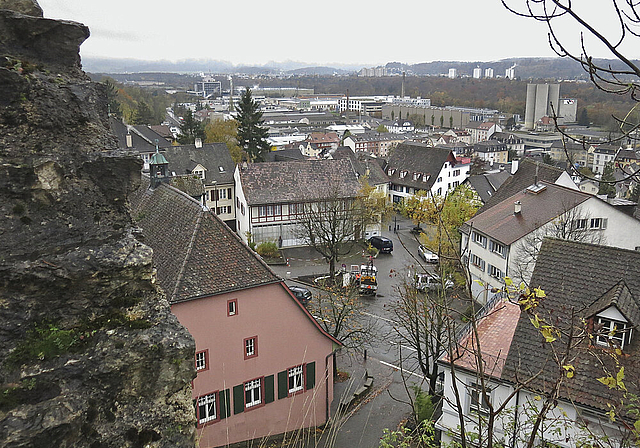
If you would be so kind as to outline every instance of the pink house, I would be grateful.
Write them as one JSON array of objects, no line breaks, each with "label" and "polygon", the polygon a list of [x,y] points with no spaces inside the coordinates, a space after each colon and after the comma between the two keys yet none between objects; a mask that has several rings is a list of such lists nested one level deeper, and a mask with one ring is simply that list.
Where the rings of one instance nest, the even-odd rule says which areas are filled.
[{"label": "pink house", "polygon": [[174,314],[193,336],[197,345],[194,362],[197,377],[193,380],[193,394],[200,447],[215,447],[321,425],[327,421],[333,396],[332,355],[339,343],[323,331],[309,313],[292,295],[282,280],[221,221],[189,196],[163,183],[150,190],[148,179],[144,179],[142,186],[131,199],[132,215],[142,229],[143,241],[153,248],[158,281],[166,293]]}]

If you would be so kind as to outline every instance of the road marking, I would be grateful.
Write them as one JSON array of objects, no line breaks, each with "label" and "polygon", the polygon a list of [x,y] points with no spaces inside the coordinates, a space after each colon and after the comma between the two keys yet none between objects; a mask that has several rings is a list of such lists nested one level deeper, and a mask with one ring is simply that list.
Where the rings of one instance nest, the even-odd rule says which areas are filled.
[{"label": "road marking", "polygon": [[416,376],[425,380],[427,380],[427,378],[423,376],[410,371],[408,371],[402,368],[386,362],[379,360],[380,363],[387,366],[400,371],[403,373],[408,373],[412,375]]},{"label": "road marking", "polygon": [[395,322],[391,319],[390,319],[379,316],[366,312],[361,312],[361,314],[368,315],[368,316],[376,318],[387,321],[388,322]]},{"label": "road marking", "polygon": [[396,344],[405,349],[417,352],[418,350],[413,347],[407,346],[400,343],[394,342]]}]

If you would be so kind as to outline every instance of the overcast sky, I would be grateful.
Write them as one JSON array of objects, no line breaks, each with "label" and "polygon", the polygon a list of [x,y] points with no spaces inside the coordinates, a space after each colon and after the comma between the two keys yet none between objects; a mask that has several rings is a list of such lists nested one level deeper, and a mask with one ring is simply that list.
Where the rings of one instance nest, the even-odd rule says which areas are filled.
[{"label": "overcast sky", "polygon": [[[298,61],[316,64],[360,64],[372,66],[392,61],[415,63],[441,60],[458,61],[491,61],[513,57],[535,57],[554,56],[548,45],[545,24],[516,16],[505,10],[499,0],[406,0],[400,1],[362,0],[326,0],[305,2],[289,0],[184,0],[178,1],[156,0],[38,0],[46,17],[72,20],[83,23],[90,28],[91,36],[81,47],[81,56],[142,59],[147,60],[215,59],[238,64],[263,64],[270,61]],[[573,44],[578,44],[579,32],[575,27],[562,27]],[[606,15],[601,7],[587,13],[601,22]],[[596,51],[597,57],[612,57],[603,51]],[[587,0],[589,9],[601,2]],[[514,5],[524,0],[510,0]]]}]

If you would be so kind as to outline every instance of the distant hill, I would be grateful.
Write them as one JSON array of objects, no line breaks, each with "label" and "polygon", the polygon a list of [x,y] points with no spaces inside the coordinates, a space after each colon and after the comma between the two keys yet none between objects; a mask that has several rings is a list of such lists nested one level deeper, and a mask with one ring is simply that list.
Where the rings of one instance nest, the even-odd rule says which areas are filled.
[{"label": "distant hill", "polygon": [[[196,59],[177,61],[147,61],[131,59],[110,59],[86,57],[82,59],[84,70],[93,73],[142,73],[146,72],[193,73],[203,72],[207,73],[282,76],[309,76],[350,75],[360,70],[363,65],[343,65],[321,66],[295,61],[275,62],[271,61],[264,65],[247,65],[237,66],[227,61]],[[570,80],[589,79],[579,63],[567,58],[510,58],[491,62],[481,61],[466,62],[456,61],[438,61],[413,64],[405,64],[401,62],[390,62],[385,65],[393,75],[405,72],[409,75],[426,76],[438,76],[447,75],[450,68],[456,68],[460,77],[472,76],[474,67],[480,67],[483,71],[487,68],[493,68],[495,77],[504,77],[506,68],[516,65],[516,76],[521,79],[531,79]],[[601,65],[610,65],[615,69],[623,66],[618,60],[596,60]]]},{"label": "distant hill", "polygon": [[[505,70],[516,64],[516,77],[523,79],[552,79],[557,80],[561,79],[568,80],[588,79],[588,75],[579,63],[568,58],[511,58],[488,62],[477,61],[471,62],[449,61],[439,61],[414,64],[405,64],[394,62],[386,64],[387,68],[396,73],[403,71],[420,76],[438,76],[448,74],[450,67],[458,70],[458,76],[472,76],[473,68],[480,67],[484,73],[485,68],[493,68],[495,77],[505,77]],[[622,63],[617,60],[599,59],[594,62],[604,66],[610,65],[614,68],[622,69]]]},{"label": "distant hill", "polygon": [[109,73],[113,74],[151,72],[194,73],[200,72],[225,74],[240,73],[250,75],[271,75],[286,74],[295,75],[299,74],[306,75],[322,75],[345,74],[358,70],[362,66],[337,66],[333,67],[315,66],[311,64],[293,61],[277,62],[269,62],[264,65],[243,65],[237,66],[226,61],[212,60],[197,60],[193,59],[177,61],[148,61],[132,59],[118,59],[83,57],[82,62],[84,70],[93,73]]}]

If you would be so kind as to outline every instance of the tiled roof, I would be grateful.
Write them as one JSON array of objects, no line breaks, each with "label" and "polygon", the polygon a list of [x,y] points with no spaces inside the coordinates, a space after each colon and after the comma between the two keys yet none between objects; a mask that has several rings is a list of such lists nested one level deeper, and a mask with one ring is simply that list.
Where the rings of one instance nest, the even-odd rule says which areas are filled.
[{"label": "tiled roof", "polygon": [[483,202],[486,203],[495,193],[498,188],[509,178],[510,174],[508,170],[502,170],[495,173],[487,173],[471,176],[466,180],[478,194]]},{"label": "tiled roof", "polygon": [[[546,296],[537,310],[540,316],[566,330],[571,322],[571,313],[575,313],[574,324],[580,327],[580,319],[590,317],[591,305],[600,298],[612,293],[624,294],[624,288],[628,289],[629,297],[623,300],[634,300],[636,308],[640,299],[640,252],[584,243],[554,239],[545,239],[540,250],[530,285],[543,288]],[[604,376],[603,365],[612,372],[618,372],[609,348],[592,345],[587,337],[582,343],[573,348],[566,363],[575,366],[575,377],[565,378],[560,393],[562,398],[573,400],[577,403],[607,411],[607,402],[614,402],[620,398],[620,394],[598,382],[597,378]],[[527,387],[534,390],[541,390],[555,381],[558,369],[553,360],[549,345],[530,321],[527,314],[523,313],[516,329],[503,373],[503,379],[510,381],[529,378],[534,374],[540,374]],[[618,360],[627,372],[637,372],[640,367],[640,338],[634,330],[632,340]],[[567,344],[566,333],[555,342],[557,350],[562,354]],[[639,383],[630,379],[624,383],[631,393],[638,393]]]},{"label": "tiled roof", "polygon": [[345,158],[350,159],[359,177],[367,175],[368,179],[369,185],[374,186],[382,184],[389,183],[389,179],[377,161],[377,159],[363,152],[354,153],[349,147],[340,147],[334,151],[333,156],[334,159],[341,159]]},{"label": "tiled roof", "polygon": [[638,303],[631,294],[624,280],[620,280],[618,283],[588,307],[584,314],[585,316],[590,317],[595,315],[614,305],[625,317],[629,322],[640,322],[640,308]]},{"label": "tiled roof", "polygon": [[184,193],[165,184],[161,184],[154,190],[149,190],[149,179],[145,176],[139,189],[130,196],[132,218],[142,230],[144,243],[152,247],[154,251],[153,258],[159,284],[165,291],[170,302],[174,303],[280,281],[267,265],[262,262],[216,215],[203,209],[199,203]]},{"label": "tiled roof", "polygon": [[211,185],[214,181],[220,184],[224,184],[233,183],[233,175],[235,168],[235,164],[231,158],[229,151],[225,143],[204,143],[201,148],[197,148],[193,145],[173,146],[165,149],[163,153],[169,163],[168,170],[178,175],[190,174],[195,167],[199,164],[205,168],[205,184]]},{"label": "tiled roof", "polygon": [[[483,206],[478,212],[479,213],[510,197],[519,192],[523,191],[529,186],[533,184],[536,176],[536,162],[525,158],[520,161],[518,171],[504,182],[496,192]],[[556,168],[552,166],[541,163],[538,166],[538,180],[553,183],[562,175],[563,170]]]},{"label": "tiled roof", "polygon": [[[509,245],[550,221],[594,196],[579,191],[541,181],[539,185],[545,188],[535,194],[526,190],[519,192],[488,209],[479,213],[465,223],[465,228],[472,227],[498,241],[504,244]],[[518,215],[514,213],[514,204],[517,200],[521,202],[521,211]]]},{"label": "tiled roof", "polygon": [[351,198],[356,197],[360,187],[355,170],[350,160],[346,159],[333,160],[328,158],[323,160],[253,163],[240,170],[242,187],[246,198],[249,205],[298,202],[311,202],[329,199],[334,197],[341,198]]},{"label": "tiled roof", "polygon": [[[519,305],[500,300],[477,321],[477,332],[480,343],[484,373],[495,378],[501,378],[502,373],[509,350],[510,344],[521,314]],[[455,360],[455,365],[472,371],[478,371],[477,359],[475,350],[477,346],[474,333],[470,330],[467,335],[461,338],[456,346],[458,356]],[[446,355],[443,359],[446,363],[451,361]]]},{"label": "tiled roof", "polygon": [[[425,144],[410,142],[399,144],[392,152],[386,170],[392,183],[429,191],[434,184],[445,162],[449,161],[455,163],[455,158],[450,150],[437,147],[432,147]],[[425,182],[419,179],[423,179],[423,175],[429,176],[428,180]],[[414,174],[421,174],[417,180],[414,180]],[[401,177],[403,171],[407,172],[404,177]],[[393,174],[389,174],[391,170],[395,170]]]},{"label": "tiled roof", "polygon": [[506,144],[497,140],[492,139],[490,140],[484,141],[476,143],[473,146],[475,152],[480,152],[485,153],[492,152],[507,151]]}]

